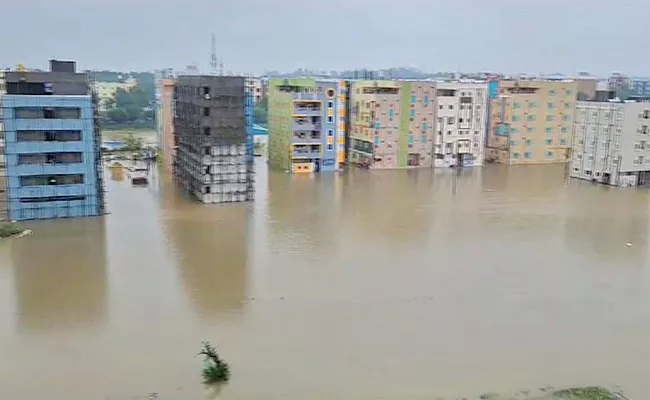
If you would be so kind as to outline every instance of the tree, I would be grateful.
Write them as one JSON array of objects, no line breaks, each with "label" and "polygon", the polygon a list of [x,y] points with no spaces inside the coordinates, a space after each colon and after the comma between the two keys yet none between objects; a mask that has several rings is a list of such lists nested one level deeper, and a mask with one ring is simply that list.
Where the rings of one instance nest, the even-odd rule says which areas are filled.
[{"label": "tree", "polygon": [[141,137],[137,137],[132,133],[130,133],[125,139],[125,144],[124,150],[129,151],[136,151],[141,150],[144,144],[143,140]]},{"label": "tree", "polygon": [[256,103],[254,109],[254,121],[257,123],[266,124],[268,121],[268,102],[266,98],[264,98]]},{"label": "tree", "polygon": [[230,377],[230,369],[228,364],[221,359],[216,349],[209,342],[205,341],[202,344],[202,350],[198,355],[204,355],[204,366],[202,372],[204,383],[211,384],[228,381]]},{"label": "tree", "polygon": [[119,124],[127,122],[128,118],[128,116],[125,110],[121,108],[113,108],[109,110],[108,109],[107,116],[111,121],[111,122]]}]

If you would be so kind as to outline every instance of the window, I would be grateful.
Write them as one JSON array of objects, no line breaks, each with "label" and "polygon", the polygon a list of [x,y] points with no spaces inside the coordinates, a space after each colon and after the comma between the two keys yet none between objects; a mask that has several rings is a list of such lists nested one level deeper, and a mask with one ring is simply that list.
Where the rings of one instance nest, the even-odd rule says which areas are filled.
[{"label": "window", "polygon": [[515,146],[517,145],[517,141],[515,140],[510,140],[509,142],[510,146]]},{"label": "window", "polygon": [[328,115],[327,118],[327,122],[329,123],[333,123],[334,121],[334,117],[332,115]]},{"label": "window", "polygon": [[81,109],[77,107],[17,107],[15,110],[15,118],[20,119],[80,119],[81,115]]},{"label": "window", "polygon": [[334,133],[333,129],[328,129],[327,132],[328,137],[332,137],[334,134]]},{"label": "window", "polygon": [[51,141],[66,142],[81,141],[82,137],[82,134],[80,130],[59,130],[55,131],[33,130],[18,130],[16,133],[18,142],[28,142]]},{"label": "window", "polygon": [[564,115],[563,117],[563,121],[569,121],[571,119],[570,115]]},{"label": "window", "polygon": [[572,91],[570,89],[566,89],[565,92],[567,96],[571,96],[572,95]]},{"label": "window", "polygon": [[549,96],[554,96],[556,93],[556,91],[552,89],[550,90],[549,91]]},{"label": "window", "polygon": [[553,109],[554,107],[554,103],[550,102],[548,103],[547,104],[547,108],[549,109]]},{"label": "window", "polygon": [[210,93],[210,87],[205,86],[205,87],[202,88],[203,95],[209,95]]},{"label": "window", "polygon": [[521,155],[517,152],[515,152],[512,154],[513,158],[518,159],[520,156]]},{"label": "window", "polygon": [[424,106],[427,107],[429,103],[429,97],[430,96],[426,95],[424,97]]},{"label": "window", "polygon": [[567,109],[571,107],[571,103],[565,102],[564,103],[564,108]]},{"label": "window", "polygon": [[553,158],[554,154],[552,151],[547,151],[546,153],[546,157],[549,158]]},{"label": "window", "polygon": [[375,135],[374,139],[374,143],[377,147],[380,143],[380,139],[378,135]]},{"label": "window", "polygon": [[512,116],[512,121],[515,122],[519,121],[519,116],[515,115]]},{"label": "window", "polygon": [[514,109],[519,109],[521,108],[521,104],[517,102],[516,101],[513,105]]},{"label": "window", "polygon": [[527,127],[527,132],[530,133],[535,133],[536,129],[533,127],[529,127],[528,129]]},{"label": "window", "polygon": [[545,142],[546,145],[552,145],[552,139],[546,139]]},{"label": "window", "polygon": [[450,125],[455,123],[455,118],[453,117],[448,117],[447,119],[447,123],[450,124]]},{"label": "window", "polygon": [[209,147],[205,147],[204,150],[204,154],[207,155],[211,155],[211,148]]},{"label": "window", "polygon": [[448,108],[449,110],[453,110],[454,108],[454,106],[453,105],[449,105]]},{"label": "window", "polygon": [[532,146],[533,142],[533,140],[531,139],[527,139],[526,142],[526,146]]},{"label": "window", "polygon": [[203,115],[206,116],[210,116],[210,108],[208,107],[204,107],[203,110]]},{"label": "window", "polygon": [[29,164],[74,164],[83,162],[83,154],[80,152],[61,152],[59,153],[43,153],[21,154],[18,155],[18,165]]},{"label": "window", "polygon": [[536,102],[534,101],[530,101],[529,104],[529,108],[536,108],[537,106]]},{"label": "window", "polygon": [[412,104],[416,103],[416,97],[417,96],[413,95],[411,97],[411,102]]},{"label": "window", "polygon": [[204,127],[203,130],[204,135],[206,136],[210,136],[211,132],[211,128],[209,127]]},{"label": "window", "polygon": [[70,174],[68,175],[41,175],[21,176],[20,178],[21,186],[33,186],[56,185],[61,185],[84,184],[84,178],[83,174]]},{"label": "window", "polygon": [[426,144],[427,140],[427,136],[426,134],[422,134],[422,135],[421,139],[422,143]]},{"label": "window", "polygon": [[328,144],[327,147],[327,151],[331,151],[333,150],[333,146],[332,144]]},{"label": "window", "polygon": [[546,128],[545,129],[545,133],[548,133],[546,134],[552,133],[552,128],[548,127]]},{"label": "window", "polygon": [[411,132],[409,135],[409,143],[411,146],[414,142],[414,136]]},{"label": "window", "polygon": [[423,130],[426,131],[428,130],[428,124],[425,122],[423,122]]},{"label": "window", "polygon": [[327,107],[329,108],[333,108],[334,104],[333,101],[328,101],[327,103]]},{"label": "window", "polygon": [[389,117],[392,122],[394,116],[394,112],[392,108],[390,108],[389,111]]},{"label": "window", "polygon": [[536,116],[534,115],[528,115],[527,120],[530,121],[534,121],[536,120]]},{"label": "window", "polygon": [[554,115],[547,115],[546,117],[546,121],[554,121]]},{"label": "window", "polygon": [[439,105],[439,110],[442,110],[443,109],[443,105]]},{"label": "window", "polygon": [[524,154],[524,158],[529,159],[532,157],[532,153],[530,152],[525,152]]}]

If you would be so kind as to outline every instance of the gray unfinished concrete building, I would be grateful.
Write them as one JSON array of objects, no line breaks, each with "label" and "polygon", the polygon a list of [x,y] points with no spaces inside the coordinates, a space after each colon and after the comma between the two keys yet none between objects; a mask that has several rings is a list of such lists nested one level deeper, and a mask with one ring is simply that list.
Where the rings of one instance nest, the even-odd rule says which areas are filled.
[{"label": "gray unfinished concrete building", "polygon": [[173,163],[174,178],[187,191],[202,203],[219,203],[248,201],[254,199],[254,166],[253,139],[251,130],[253,101],[251,93],[246,92],[245,77],[206,76],[190,75],[178,77],[174,92],[174,127],[177,150]]}]

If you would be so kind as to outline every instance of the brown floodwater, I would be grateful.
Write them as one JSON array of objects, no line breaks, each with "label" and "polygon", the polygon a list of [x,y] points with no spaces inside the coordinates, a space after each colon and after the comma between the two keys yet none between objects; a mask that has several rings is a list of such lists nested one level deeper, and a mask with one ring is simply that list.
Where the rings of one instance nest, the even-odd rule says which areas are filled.
[{"label": "brown floodwater", "polygon": [[[32,222],[33,236],[0,242],[0,398],[16,400],[102,400],[143,399],[156,392],[159,399],[338,399],[430,399],[435,397],[512,391],[549,385],[621,385],[631,397],[644,398],[650,393],[650,285],[647,190],[606,188],[575,181],[565,183],[563,166],[511,167],[494,166],[464,171],[455,180],[450,170],[354,171],[341,175],[297,176],[267,171],[264,162],[258,159],[257,200],[250,204],[201,205],[191,202],[175,189],[168,174],[153,173],[150,187],[132,187],[120,173],[106,171],[109,215],[103,218]],[[201,359],[195,356],[203,339],[213,342],[231,365],[232,380],[217,393],[200,384]]]}]

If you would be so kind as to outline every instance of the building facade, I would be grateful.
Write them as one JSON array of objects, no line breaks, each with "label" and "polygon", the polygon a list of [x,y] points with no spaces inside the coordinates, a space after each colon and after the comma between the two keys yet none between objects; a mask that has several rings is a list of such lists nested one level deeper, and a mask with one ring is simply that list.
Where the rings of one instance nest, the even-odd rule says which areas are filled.
[{"label": "building facade", "polygon": [[488,82],[440,82],[435,84],[435,122],[434,167],[445,167],[457,165],[468,166],[479,166],[483,164],[484,156],[488,101]]},{"label": "building facade", "polygon": [[388,169],[412,167],[431,167],[433,162],[433,138],[435,118],[435,82],[372,80],[362,80],[353,82],[350,89],[350,119],[348,157],[350,164],[373,169]]},{"label": "building facade", "polygon": [[348,116],[348,85],[346,81],[337,80],[287,79],[278,78],[270,80],[269,95],[269,163],[272,167],[296,173],[303,173],[340,170],[345,164],[346,137]]},{"label": "building facade", "polygon": [[188,75],[177,77],[174,89],[174,133],[177,145],[173,161],[174,178],[180,186],[202,203],[214,203],[235,202],[253,200],[254,194],[254,162],[252,124],[253,101],[246,88],[244,77]]},{"label": "building facade", "polygon": [[632,77],[634,78],[630,78],[630,84],[629,82],[630,89],[640,96],[650,96],[650,78],[636,77]]},{"label": "building facade", "polygon": [[174,80],[171,78],[162,78],[157,80],[156,95],[156,119],[158,138],[158,142],[162,152],[163,164],[166,168],[171,169],[176,149],[176,143],[174,135],[173,107],[174,103]]},{"label": "building facade", "polygon": [[613,102],[578,102],[576,109],[575,132],[570,170],[571,177],[593,181],[609,185],[625,187],[632,186],[650,186],[650,102]]},{"label": "building facade", "polygon": [[104,189],[100,145],[101,140],[98,122],[98,98],[92,94],[90,83],[86,75],[76,73],[74,62],[51,61],[51,72],[5,72],[2,78],[2,92],[0,102],[2,125],[3,149],[2,189],[3,215],[6,219],[15,220],[43,219],[69,217],[96,216],[104,213]]},{"label": "building facade", "polygon": [[529,80],[501,80],[499,84],[499,95],[491,101],[490,108],[491,112],[486,153],[486,161],[512,165],[519,164],[532,164],[563,163],[568,161],[574,125],[573,120],[577,91],[577,83],[572,80],[555,81]]},{"label": "building facade", "polygon": [[251,96],[252,100],[253,100],[253,104],[257,104],[259,102],[263,99],[263,90],[262,83],[261,79],[257,78],[246,78],[246,87]]}]

